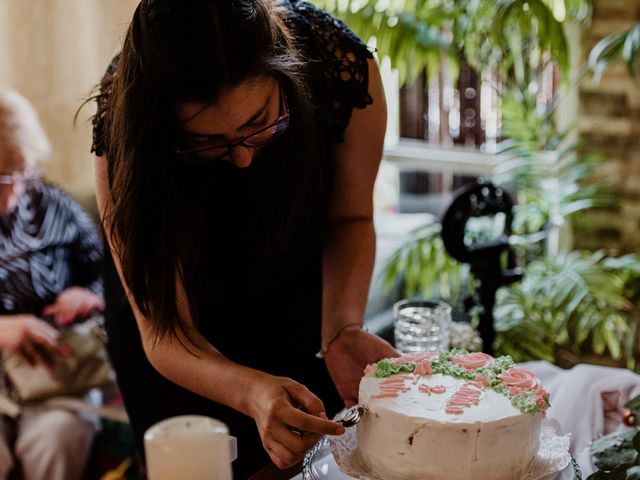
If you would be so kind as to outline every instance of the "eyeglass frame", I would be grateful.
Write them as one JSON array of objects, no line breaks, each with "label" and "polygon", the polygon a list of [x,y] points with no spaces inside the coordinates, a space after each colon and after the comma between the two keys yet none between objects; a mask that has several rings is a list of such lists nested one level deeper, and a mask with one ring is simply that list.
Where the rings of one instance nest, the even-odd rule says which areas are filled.
[{"label": "eyeglass frame", "polygon": [[13,187],[17,185],[23,185],[40,180],[42,176],[42,172],[36,171],[34,172],[30,172],[27,174],[6,174],[0,175],[0,188],[5,187]]},{"label": "eyeglass frame", "polygon": [[[203,163],[219,161],[223,160],[229,156],[234,148],[238,146],[243,146],[249,148],[257,148],[272,142],[284,133],[288,129],[290,120],[290,113],[285,92],[281,82],[279,80],[279,116],[274,122],[248,135],[246,135],[233,142],[226,144],[200,147],[189,150],[183,150],[179,147],[176,148],[176,155],[190,163]],[[259,145],[248,145],[244,142],[248,139],[276,126],[281,123],[285,123],[285,127],[266,141]],[[196,154],[209,150],[218,148],[226,148],[225,154],[212,158],[200,157]]]}]

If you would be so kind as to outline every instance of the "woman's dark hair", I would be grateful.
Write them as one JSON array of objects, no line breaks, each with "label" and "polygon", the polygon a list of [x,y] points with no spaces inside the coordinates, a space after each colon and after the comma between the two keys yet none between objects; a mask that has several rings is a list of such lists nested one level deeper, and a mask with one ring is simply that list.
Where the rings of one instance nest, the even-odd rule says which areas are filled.
[{"label": "woman's dark hair", "polygon": [[189,335],[177,306],[176,279],[181,280],[194,322],[198,321],[195,286],[188,281],[198,262],[205,222],[216,222],[205,215],[202,196],[207,195],[206,177],[216,170],[206,165],[192,165],[176,157],[176,106],[184,102],[214,103],[223,88],[236,86],[255,75],[274,75],[281,81],[287,95],[292,120],[288,131],[271,145],[269,175],[260,179],[265,186],[267,203],[264,227],[269,243],[267,250],[286,249],[301,221],[314,217],[305,210],[311,205],[319,205],[321,165],[314,121],[314,106],[307,87],[305,65],[286,25],[287,9],[268,0],[143,0],[137,7],[124,41],[105,115],[105,150],[108,160],[108,180],[111,197],[106,219],[110,226],[109,235],[121,262],[124,279],[137,305],[153,325],[158,338],[181,330]]}]

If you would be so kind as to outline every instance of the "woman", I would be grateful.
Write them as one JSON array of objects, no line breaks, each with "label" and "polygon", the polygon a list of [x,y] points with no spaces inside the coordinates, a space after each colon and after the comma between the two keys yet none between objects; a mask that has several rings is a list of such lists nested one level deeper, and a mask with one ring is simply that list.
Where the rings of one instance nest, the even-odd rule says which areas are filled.
[{"label": "woman", "polygon": [[[102,258],[100,238],[93,222],[69,196],[58,188],[43,182],[37,173],[39,164],[49,157],[49,143],[33,108],[26,99],[16,92],[7,88],[0,89],[0,352],[21,354],[31,364],[52,365],[56,358],[67,353],[57,341],[59,326],[78,320],[103,307],[100,275]],[[21,472],[20,478],[31,480],[70,480],[81,479],[94,433],[94,424],[71,412],[35,406],[25,408],[17,419],[0,416],[0,478],[5,479],[12,470]]]},{"label": "woman", "polygon": [[[143,0],[136,10],[120,52],[104,77],[94,124],[98,201],[116,266],[126,288],[122,291],[113,269],[106,287],[111,358],[139,444],[145,428],[171,415],[199,413],[223,419],[238,438],[239,458],[234,465],[236,477],[245,478],[271,460],[280,468],[295,464],[322,434],[342,434],[342,426],[326,419],[343,405],[357,402],[357,387],[365,364],[396,353],[389,344],[361,329],[373,261],[372,190],[381,155],[387,114],[379,72],[370,52],[344,25],[306,2],[259,0]],[[125,291],[134,315],[122,299]]]}]

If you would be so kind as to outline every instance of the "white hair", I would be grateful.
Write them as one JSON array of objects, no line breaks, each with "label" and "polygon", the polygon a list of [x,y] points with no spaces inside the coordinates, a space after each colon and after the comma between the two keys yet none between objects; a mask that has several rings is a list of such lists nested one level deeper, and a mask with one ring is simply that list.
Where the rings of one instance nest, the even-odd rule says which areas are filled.
[{"label": "white hair", "polygon": [[[40,163],[49,159],[51,152],[51,145],[39,119],[37,112],[28,100],[15,90],[8,87],[0,86],[0,153],[10,156],[24,164],[27,169],[36,169]],[[0,162],[4,161],[0,155]]]}]

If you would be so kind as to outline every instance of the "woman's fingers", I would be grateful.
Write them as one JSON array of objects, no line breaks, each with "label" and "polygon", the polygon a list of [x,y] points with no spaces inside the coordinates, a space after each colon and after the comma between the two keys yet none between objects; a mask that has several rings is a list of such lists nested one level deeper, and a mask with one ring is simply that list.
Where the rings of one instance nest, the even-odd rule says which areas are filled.
[{"label": "woman's fingers", "polygon": [[303,409],[295,408],[285,408],[282,413],[282,418],[285,423],[299,431],[313,433],[333,435],[340,435],[344,433],[344,428],[341,424],[327,419],[322,401],[301,384],[292,384],[285,387],[291,399],[293,405],[299,405]]},{"label": "woman's fingers", "polygon": [[265,384],[261,391],[265,395],[257,396],[259,408],[255,410],[255,419],[265,448],[277,466],[283,468],[296,464],[313,445],[317,443],[321,435],[339,435],[344,433],[344,427],[340,424],[327,419],[322,401],[302,385],[288,378],[267,376]]},{"label": "woman's fingers", "polygon": [[44,316],[51,317],[58,326],[64,326],[71,323],[79,316],[84,316],[83,312],[77,311],[72,311],[65,309],[56,308],[43,311]]},{"label": "woman's fingers", "polygon": [[47,365],[53,365],[55,357],[67,357],[70,353],[69,348],[58,342],[59,332],[45,322],[37,320],[30,326],[27,343],[32,344],[35,350],[37,350],[38,356],[42,358]]},{"label": "woman's fingers", "polygon": [[35,367],[37,364],[37,357],[34,351],[32,346],[28,343],[24,343],[24,344],[20,346],[18,351],[19,355],[25,359],[30,366]]},{"label": "woman's fingers", "polygon": [[344,432],[344,427],[339,423],[307,413],[297,408],[292,407],[283,410],[281,418],[284,423],[290,427],[302,432],[311,433],[333,435],[342,435]]},{"label": "woman's fingers", "polygon": [[273,430],[268,437],[266,448],[275,464],[280,468],[286,468],[294,465],[304,458],[305,453],[319,441],[321,435],[313,434],[306,434],[302,435],[293,433],[286,425],[282,424]]},{"label": "woman's fingers", "polygon": [[265,446],[275,464],[280,468],[285,468],[296,464],[303,458],[307,451],[315,445],[319,440],[322,435],[315,433],[297,433],[290,429],[290,425],[279,421],[278,424],[272,426],[266,438]]},{"label": "woman's fingers", "polygon": [[86,317],[94,311],[100,311],[104,309],[104,303],[102,299],[94,293],[89,290],[78,287],[71,287],[59,294],[55,302],[43,309],[43,315],[54,318],[56,323],[60,325],[64,325],[70,323],[80,317]]},{"label": "woman's fingers", "polygon": [[58,354],[58,351],[52,351],[44,345],[33,342],[33,349],[36,353],[38,362],[50,369],[54,368],[55,362],[55,358]]},{"label": "woman's fingers", "polygon": [[53,305],[46,306],[42,311],[43,316],[53,316],[57,313],[58,309],[57,305],[55,304],[51,304]]},{"label": "woman's fingers", "polygon": [[293,382],[285,387],[286,390],[294,404],[301,406],[305,411],[315,415],[319,415],[324,414],[324,406],[321,400],[310,391],[304,385]]},{"label": "woman's fingers", "polygon": [[70,323],[79,316],[86,316],[91,306],[86,302],[82,302],[74,307],[57,303],[45,307],[42,312],[43,316],[53,318],[56,324],[62,326]]},{"label": "woman's fingers", "polygon": [[55,349],[58,344],[59,332],[55,329],[44,322],[38,321],[39,322],[30,326],[27,339],[31,342],[35,342],[51,349]]},{"label": "woman's fingers", "polygon": [[26,341],[20,347],[18,351],[21,356],[25,359],[30,366],[34,367],[39,364],[52,368],[54,364],[53,355],[44,347],[36,342]]},{"label": "woman's fingers", "polygon": [[63,313],[65,314],[58,315],[56,318],[56,323],[61,326],[64,326],[69,324],[73,322],[73,321],[76,317],[77,316],[71,313]]},{"label": "woman's fingers", "polygon": [[23,344],[20,350],[22,354],[33,367],[37,364],[41,364],[51,368],[55,362],[54,358],[58,355],[58,352],[54,350],[45,342],[41,343],[34,339],[34,340]]},{"label": "woman's fingers", "polygon": [[274,433],[274,435],[279,442],[287,446],[288,449],[301,457],[320,440],[321,435],[316,433],[298,432],[291,429],[288,425],[282,424]]},{"label": "woman's fingers", "polygon": [[301,457],[290,450],[277,440],[272,439],[264,446],[274,464],[280,469],[284,469],[292,466],[300,461]]}]

